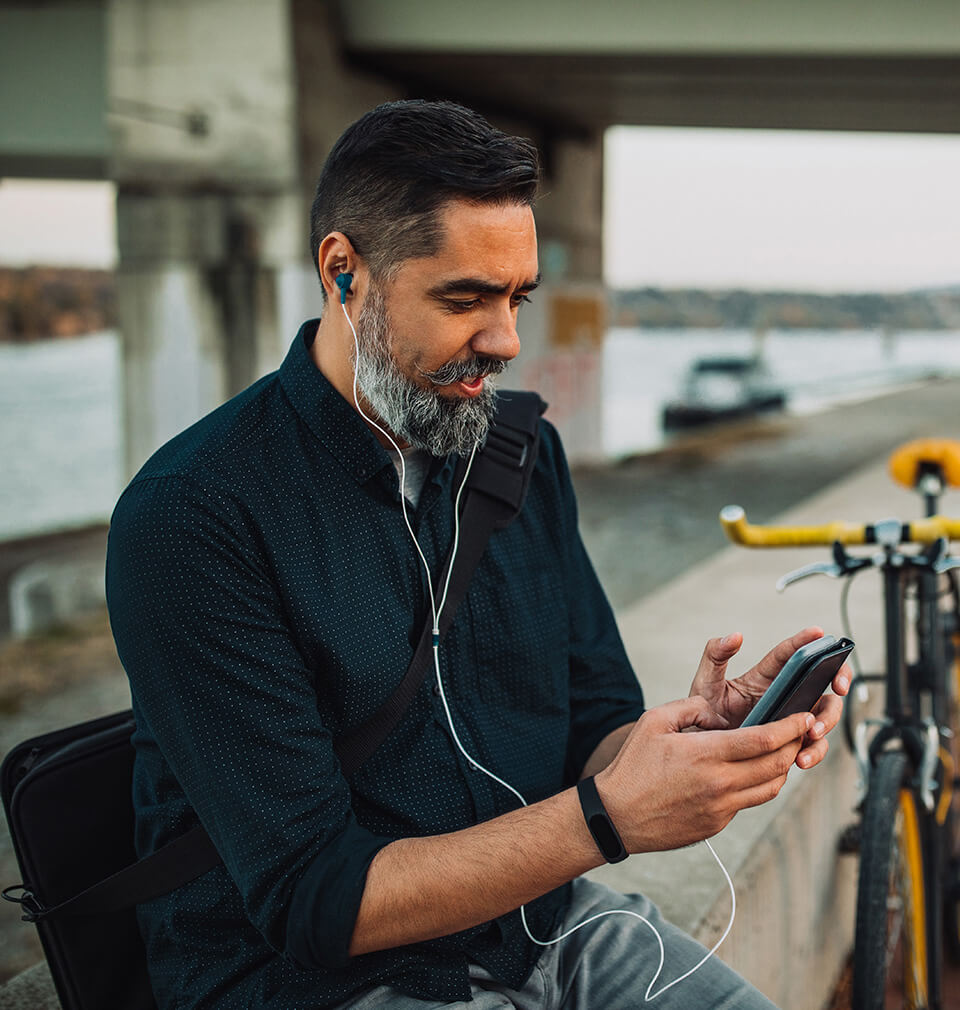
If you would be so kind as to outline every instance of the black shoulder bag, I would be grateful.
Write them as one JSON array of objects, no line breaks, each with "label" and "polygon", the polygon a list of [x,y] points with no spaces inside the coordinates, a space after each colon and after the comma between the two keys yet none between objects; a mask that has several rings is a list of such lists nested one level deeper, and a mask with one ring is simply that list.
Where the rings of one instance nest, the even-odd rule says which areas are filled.
[{"label": "black shoulder bag", "polygon": [[[200,824],[139,861],[134,850],[134,814],[131,795],[134,752],[130,739],[135,726],[132,711],[128,710],[26,740],[8,753],[0,770],[0,790],[23,881],[2,891],[4,898],[22,905],[23,919],[36,924],[59,999],[66,1010],[101,1010],[106,1006],[131,1010],[156,1010],[134,907],[191,881],[221,863],[218,852]],[[447,631],[492,532],[509,524],[520,513],[537,455],[540,417],[546,406],[535,393],[502,392],[498,395],[496,416],[485,443],[475,457],[462,502],[460,545],[440,626],[441,637]],[[393,694],[365,724],[334,742],[344,775],[349,777],[364,764],[400,721],[430,669],[432,629],[428,618],[405,676]]]}]

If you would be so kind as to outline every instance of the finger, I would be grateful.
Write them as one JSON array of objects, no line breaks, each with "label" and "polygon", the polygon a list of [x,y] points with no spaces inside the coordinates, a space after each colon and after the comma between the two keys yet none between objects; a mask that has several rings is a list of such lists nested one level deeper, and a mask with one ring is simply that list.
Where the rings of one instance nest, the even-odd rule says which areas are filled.
[{"label": "finger", "polygon": [[778,777],[740,791],[734,798],[738,809],[745,809],[763,804],[775,799],[781,790],[787,779],[787,774]]},{"label": "finger", "polygon": [[796,763],[798,767],[804,770],[808,770],[820,763],[826,755],[829,748],[829,743],[827,739],[823,738],[802,748],[798,754],[796,759]]},{"label": "finger", "polygon": [[753,669],[769,681],[773,680],[796,650],[805,645],[822,637],[824,633],[822,629],[814,626],[803,629],[799,632],[779,643],[758,662]]},{"label": "finger", "polygon": [[847,694],[853,678],[853,672],[849,664],[844,663],[833,680],[832,687],[836,695],[843,696]]},{"label": "finger", "polygon": [[722,736],[728,741],[728,756],[731,761],[748,761],[774,752],[794,742],[802,740],[817,721],[811,713],[796,713],[781,719],[762,725],[732,730]]},{"label": "finger", "polygon": [[801,742],[795,739],[775,751],[747,761],[738,762],[727,766],[723,773],[723,785],[738,803],[740,794],[785,778],[797,759],[801,749]]},{"label": "finger", "polygon": [[837,724],[842,714],[843,706],[842,699],[835,695],[824,695],[813,708],[813,712],[816,721],[813,727],[809,732],[808,737],[815,740],[826,736]]},{"label": "finger", "polygon": [[693,684],[694,691],[704,684],[724,680],[727,666],[730,660],[739,650],[743,641],[743,636],[738,632],[734,632],[723,637],[713,638],[707,642],[696,672]]}]

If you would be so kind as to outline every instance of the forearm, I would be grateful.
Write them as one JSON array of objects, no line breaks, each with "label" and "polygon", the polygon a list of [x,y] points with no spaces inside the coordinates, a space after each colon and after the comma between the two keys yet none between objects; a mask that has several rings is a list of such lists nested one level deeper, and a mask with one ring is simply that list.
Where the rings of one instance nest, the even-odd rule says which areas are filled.
[{"label": "forearm", "polygon": [[395,840],[379,852],[370,865],[350,947],[351,956],[444,936],[496,918],[561,885],[604,862],[584,822],[576,789],[568,789],[558,795],[460,831],[436,836]]},{"label": "forearm", "polygon": [[630,722],[609,733],[596,747],[587,761],[581,773],[581,779],[594,775],[606,768],[620,750],[636,723]]}]

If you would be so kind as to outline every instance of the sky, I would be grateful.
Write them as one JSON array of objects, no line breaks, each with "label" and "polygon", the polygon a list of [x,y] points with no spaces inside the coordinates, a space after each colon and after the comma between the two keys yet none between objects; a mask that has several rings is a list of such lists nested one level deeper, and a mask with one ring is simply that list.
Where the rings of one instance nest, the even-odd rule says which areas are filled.
[{"label": "sky", "polygon": [[[607,131],[605,155],[604,265],[607,283],[614,287],[657,286],[733,287],[830,291],[892,291],[960,284],[960,136],[947,136],[619,127]],[[0,265],[23,266],[35,263],[112,268],[116,259],[113,185],[105,182],[69,183],[32,180],[0,181]]]},{"label": "sky", "polygon": [[112,182],[65,182],[53,180],[27,180],[5,179],[0,182],[0,266],[47,265],[111,269],[116,262],[115,217],[115,191]]},{"label": "sky", "polygon": [[960,284],[960,136],[661,128],[615,128],[608,131],[605,152],[605,275],[610,286],[689,286],[830,291],[891,291]]}]

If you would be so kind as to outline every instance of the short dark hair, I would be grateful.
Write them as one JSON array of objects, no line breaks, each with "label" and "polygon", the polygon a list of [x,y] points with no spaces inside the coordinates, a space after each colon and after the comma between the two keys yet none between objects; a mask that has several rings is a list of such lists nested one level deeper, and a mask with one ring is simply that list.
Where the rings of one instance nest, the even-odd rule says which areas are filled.
[{"label": "short dark hair", "polygon": [[336,230],[347,236],[376,279],[382,279],[404,260],[434,255],[440,247],[439,211],[448,201],[459,198],[482,203],[534,204],[540,176],[537,149],[528,139],[508,135],[494,128],[480,114],[452,102],[409,100],[381,104],[347,128],[330,151],[319,179],[311,212],[311,249],[314,265],[319,270],[318,249],[325,236]]}]

